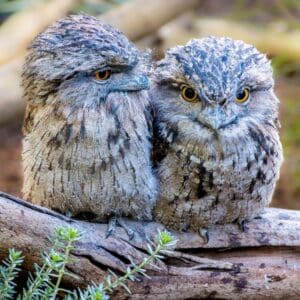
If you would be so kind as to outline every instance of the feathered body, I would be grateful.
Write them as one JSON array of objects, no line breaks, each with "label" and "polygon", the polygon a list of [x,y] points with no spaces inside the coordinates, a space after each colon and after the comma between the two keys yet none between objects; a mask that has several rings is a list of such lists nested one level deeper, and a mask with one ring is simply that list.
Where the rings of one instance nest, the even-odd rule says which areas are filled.
[{"label": "feathered body", "polygon": [[[75,215],[89,213],[104,221],[113,216],[126,216],[141,220],[152,220],[151,212],[156,196],[156,183],[150,162],[152,127],[148,93],[144,90],[149,88],[146,66],[143,56],[125,36],[117,30],[93,17],[79,15],[66,18],[53,25],[35,39],[32,45],[24,67],[23,78],[24,95],[27,105],[23,129],[24,134],[23,147],[24,182],[23,189],[24,197],[32,202]],[[105,80],[106,73],[111,75]],[[100,73],[95,76],[98,69]]]},{"label": "feathered body", "polygon": [[[164,59],[157,63],[153,78],[152,98],[155,108],[155,139],[154,149],[159,181],[160,196],[154,211],[154,219],[175,230],[192,230],[197,231],[216,223],[221,224],[254,218],[270,203],[282,161],[282,149],[278,133],[278,101],[273,90],[272,70],[268,59],[253,47],[242,42],[224,38],[209,37],[198,40],[193,40],[185,46],[179,46],[169,50]],[[242,104],[235,101],[243,91],[249,92],[249,99]],[[183,99],[182,91],[186,86],[190,89],[185,93],[190,99],[194,92],[197,96],[195,101],[190,102]]]}]

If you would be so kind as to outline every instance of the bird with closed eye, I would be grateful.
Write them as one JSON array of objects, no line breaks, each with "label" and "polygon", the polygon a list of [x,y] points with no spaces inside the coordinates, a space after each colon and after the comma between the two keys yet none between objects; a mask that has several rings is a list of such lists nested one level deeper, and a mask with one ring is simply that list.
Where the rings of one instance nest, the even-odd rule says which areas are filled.
[{"label": "bird with closed eye", "polygon": [[[25,63],[22,78],[22,84],[27,105],[23,128],[24,135],[23,146],[23,158],[24,176],[23,193],[25,198],[32,202],[63,212],[69,212],[72,216],[93,219],[104,222],[109,221],[108,235],[114,230],[116,222],[125,227],[122,217],[127,217],[138,220],[151,220],[153,207],[156,199],[156,180],[153,174],[150,157],[151,153],[152,119],[147,89],[149,88],[148,71],[149,59],[134,46],[121,32],[93,17],[85,15],[69,16],[55,23],[33,41]],[[131,238],[134,233],[127,228]]]},{"label": "bird with closed eye", "polygon": [[151,96],[155,111],[154,156],[158,176],[160,196],[154,211],[154,219],[162,223],[171,229],[184,231],[191,230],[198,232],[207,239],[209,225],[236,222],[243,227],[244,221],[257,217],[271,201],[282,160],[282,148],[279,137],[278,100],[274,93],[274,82],[270,63],[264,54],[260,53],[256,48],[241,41],[236,41],[229,38],[208,37],[190,41],[184,46],[177,46],[167,51],[165,58],[156,63],[152,77],[153,85],[151,89]]}]

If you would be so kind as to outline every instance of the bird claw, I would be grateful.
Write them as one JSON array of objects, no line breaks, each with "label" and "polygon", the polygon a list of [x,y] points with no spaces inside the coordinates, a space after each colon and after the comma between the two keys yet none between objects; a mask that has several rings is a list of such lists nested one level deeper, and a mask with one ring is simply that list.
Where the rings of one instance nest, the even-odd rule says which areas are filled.
[{"label": "bird claw", "polygon": [[108,226],[106,233],[106,238],[107,238],[112,235],[115,231],[115,230],[117,223],[117,219],[114,215],[114,217],[112,217],[109,219]]},{"label": "bird claw", "polygon": [[118,217],[117,222],[123,229],[124,229],[127,234],[129,238],[129,240],[132,240],[134,238],[135,234],[134,230],[129,227],[124,220],[125,219],[119,218]]},{"label": "bird claw", "polygon": [[245,226],[245,220],[243,219],[239,220],[237,222],[238,228],[239,226],[240,231],[245,232],[246,227]]},{"label": "bird claw", "polygon": [[209,232],[207,228],[200,228],[199,231],[199,235],[201,236],[205,243],[206,245],[209,241]]},{"label": "bird claw", "polygon": [[124,220],[120,217],[115,217],[115,216],[110,218],[108,224],[108,228],[106,232],[106,238],[107,238],[112,235],[115,231],[117,225],[118,225],[124,229],[129,238],[129,240],[132,240],[134,238],[135,234],[134,230],[129,227]]}]

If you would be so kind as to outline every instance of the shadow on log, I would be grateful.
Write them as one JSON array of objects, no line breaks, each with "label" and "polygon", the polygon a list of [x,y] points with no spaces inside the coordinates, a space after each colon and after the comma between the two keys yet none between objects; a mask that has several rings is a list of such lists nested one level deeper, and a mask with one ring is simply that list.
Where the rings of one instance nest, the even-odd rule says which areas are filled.
[{"label": "shadow on log", "polygon": [[[141,282],[130,282],[129,286],[132,292],[130,296],[123,290],[118,290],[112,295],[112,299],[201,299],[205,298],[228,299],[300,299],[300,211],[296,211],[268,208],[261,217],[247,223],[245,232],[241,232],[235,224],[229,224],[225,226],[217,225],[210,229],[210,241],[206,245],[198,234],[188,233],[174,233],[178,241],[174,249],[164,252],[165,259],[159,264],[160,270],[152,266],[148,266],[147,273],[151,278],[141,278]],[[106,239],[105,234],[108,225],[74,220],[42,207],[36,206],[7,194],[0,193],[0,259],[4,258],[11,247],[21,250],[26,257],[23,267],[27,270],[31,270],[33,262],[40,262],[40,253],[52,244],[49,240],[57,226],[71,226],[84,232],[84,237],[76,245],[76,250],[71,254],[76,261],[68,266],[68,271],[77,275],[77,280],[66,278],[66,284],[76,287],[84,287],[92,281],[97,282],[103,281],[108,268],[118,273],[122,273],[129,262],[129,258],[138,263],[147,255],[144,233],[151,239],[155,237],[158,229],[164,229],[161,225],[154,223],[147,223],[129,222],[140,234],[130,241],[122,228],[118,228],[113,236]]]}]

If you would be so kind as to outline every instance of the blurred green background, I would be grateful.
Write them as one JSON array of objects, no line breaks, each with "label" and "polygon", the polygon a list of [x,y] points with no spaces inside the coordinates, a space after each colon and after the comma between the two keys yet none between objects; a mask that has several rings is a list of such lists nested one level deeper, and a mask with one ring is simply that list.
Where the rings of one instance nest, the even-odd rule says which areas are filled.
[{"label": "blurred green background", "polygon": [[[199,0],[190,5],[191,1],[169,0],[160,1],[161,7],[154,4],[159,2],[151,0],[84,0],[80,1],[72,0],[59,1],[33,0],[0,0],[0,183],[0,190],[21,196],[22,173],[20,156],[22,135],[21,131],[22,115],[24,108],[21,98],[21,91],[19,85],[20,66],[25,53],[26,46],[34,35],[41,30],[55,19],[65,14],[83,12],[101,17],[109,14],[105,20],[109,21],[111,16],[122,6],[127,6],[131,3],[122,19],[117,14],[117,20],[111,20],[113,24],[133,23],[133,28],[124,25],[125,33],[132,37],[139,47],[153,49],[154,57],[158,59],[162,57],[165,49],[178,44],[182,44],[190,39],[212,34],[230,36],[256,45],[259,50],[266,52],[272,60],[276,82],[276,92],[281,101],[281,136],[284,149],[285,160],[272,205],[285,208],[300,209],[300,0],[267,0],[263,1],[247,0],[230,0],[226,1],[216,0]],[[179,10],[171,18],[164,16],[162,12],[174,9],[175,5],[181,5]],[[139,34],[129,32],[137,30],[136,25],[143,21]],[[36,14],[42,21],[40,25],[36,20]],[[151,24],[151,13],[156,24]],[[32,31],[31,35],[27,32]]]}]

